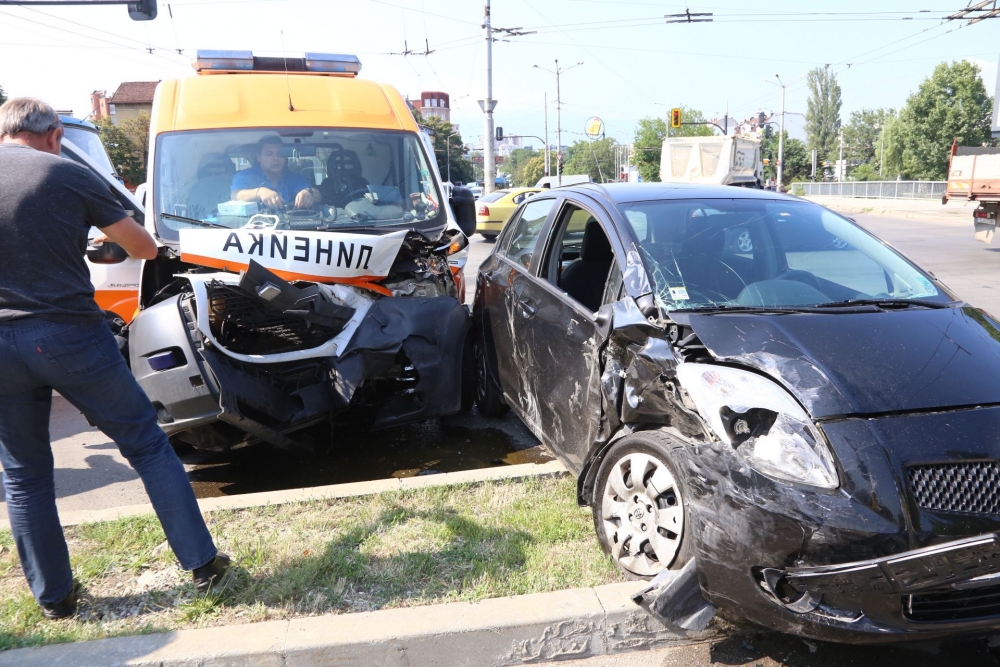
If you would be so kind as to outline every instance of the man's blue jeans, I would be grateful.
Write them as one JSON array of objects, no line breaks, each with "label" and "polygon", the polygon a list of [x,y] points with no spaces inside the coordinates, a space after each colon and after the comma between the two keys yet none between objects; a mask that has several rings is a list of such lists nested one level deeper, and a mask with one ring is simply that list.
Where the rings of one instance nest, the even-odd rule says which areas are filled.
[{"label": "man's blue jeans", "polygon": [[0,323],[0,463],[3,467],[8,512],[21,565],[36,600],[44,605],[59,602],[72,592],[73,582],[68,551],[56,509],[49,421],[54,388],[112,440],[140,477],[170,544],[183,569],[191,570],[212,562],[217,552],[182,465],[157,422],[155,410],[129,370],[107,325],[103,322],[81,324],[58,324],[34,318]]}]

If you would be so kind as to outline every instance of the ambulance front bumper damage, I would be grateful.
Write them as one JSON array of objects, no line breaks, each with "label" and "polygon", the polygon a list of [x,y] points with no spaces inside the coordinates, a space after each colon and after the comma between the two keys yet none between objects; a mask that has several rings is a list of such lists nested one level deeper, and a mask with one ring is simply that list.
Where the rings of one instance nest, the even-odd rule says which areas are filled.
[{"label": "ambulance front bumper damage", "polygon": [[264,441],[290,450],[304,446],[293,432],[328,419],[381,427],[455,413],[461,409],[463,357],[470,321],[467,308],[445,290],[426,289],[420,298],[379,296],[363,288],[339,284],[289,283],[253,262],[243,276],[230,273],[184,273],[189,289],[142,311],[130,327],[130,359],[134,375],[156,407],[162,429],[170,435],[199,448],[220,451]]}]

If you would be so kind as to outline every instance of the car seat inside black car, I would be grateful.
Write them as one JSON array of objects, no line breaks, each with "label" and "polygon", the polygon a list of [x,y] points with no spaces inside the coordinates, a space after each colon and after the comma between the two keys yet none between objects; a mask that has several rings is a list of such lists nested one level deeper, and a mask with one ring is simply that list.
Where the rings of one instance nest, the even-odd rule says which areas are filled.
[{"label": "car seat inside black car", "polygon": [[[568,206],[561,218],[559,240],[553,258],[558,257],[557,284],[561,289],[591,312],[598,310],[602,303],[609,272],[614,259],[614,254],[607,236],[600,224],[594,217],[584,210]],[[582,234],[578,231],[579,219],[586,216]],[[550,261],[550,277],[554,263]]]}]

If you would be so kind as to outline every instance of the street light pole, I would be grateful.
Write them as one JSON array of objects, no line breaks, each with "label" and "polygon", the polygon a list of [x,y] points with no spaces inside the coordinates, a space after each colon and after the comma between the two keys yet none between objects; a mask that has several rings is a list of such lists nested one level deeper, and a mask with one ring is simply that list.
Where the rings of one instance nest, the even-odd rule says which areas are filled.
[{"label": "street light pole", "polygon": [[545,174],[547,177],[551,175],[550,170],[550,155],[549,144],[547,106],[547,91],[544,95],[545,106],[544,109],[544,133],[545,137],[544,144],[544,152]]},{"label": "street light pole", "polygon": [[803,78],[808,75],[804,75],[786,83],[781,80],[779,75],[775,74],[778,83],[776,84],[768,79],[762,79],[766,82],[781,87],[781,111],[779,125],[779,138],[778,157],[776,170],[777,174],[777,180],[776,189],[780,190],[783,183],[783,155],[784,133],[785,110],[786,88],[793,83]]},{"label": "street light pole", "polygon": [[492,33],[490,7],[490,0],[485,0],[484,24],[486,43],[486,94],[484,102],[485,123],[484,134],[484,194],[492,193],[495,183],[494,145],[494,127],[492,89]]},{"label": "street light pole", "polygon": [[557,187],[561,186],[562,166],[559,158],[561,157],[561,99],[560,78],[561,74],[575,67],[582,65],[582,61],[564,69],[560,69],[558,58],[555,61],[555,71],[540,67],[534,64],[533,67],[555,74],[557,83],[557,174]]}]

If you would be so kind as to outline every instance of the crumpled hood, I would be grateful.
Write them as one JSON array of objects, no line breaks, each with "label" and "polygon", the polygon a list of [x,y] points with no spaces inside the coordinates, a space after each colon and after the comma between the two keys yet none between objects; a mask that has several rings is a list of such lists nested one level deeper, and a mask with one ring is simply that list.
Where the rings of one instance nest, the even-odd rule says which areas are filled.
[{"label": "crumpled hood", "polygon": [[970,307],[940,309],[914,309],[864,313],[768,315],[734,314],[690,315],[691,328],[717,360],[753,367],[769,374],[789,389],[816,419],[837,415],[895,413],[1000,403],[1000,324],[984,312]]}]

